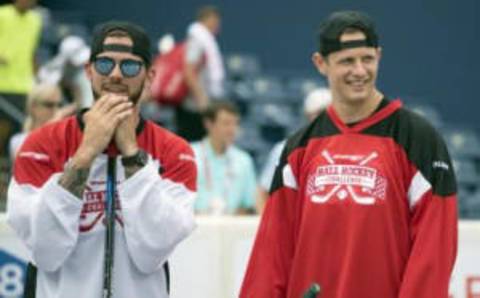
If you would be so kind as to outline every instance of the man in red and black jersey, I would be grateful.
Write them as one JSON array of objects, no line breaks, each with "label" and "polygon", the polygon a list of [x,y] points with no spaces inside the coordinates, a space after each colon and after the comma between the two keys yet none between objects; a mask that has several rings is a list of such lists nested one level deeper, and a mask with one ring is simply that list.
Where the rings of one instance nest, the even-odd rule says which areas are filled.
[{"label": "man in red and black jersey", "polygon": [[276,171],[268,202],[259,227],[240,295],[243,298],[299,298],[314,282],[321,285],[321,298],[447,298],[449,281],[456,257],[457,241],[457,213],[456,184],[452,166],[446,147],[440,136],[424,119],[404,108],[399,99],[391,100],[375,87],[381,53],[374,25],[368,16],[359,12],[343,11],[334,13],[322,24],[319,36],[320,47],[312,59],[319,72],[327,77],[332,94],[332,105],[309,125],[289,138]]}]

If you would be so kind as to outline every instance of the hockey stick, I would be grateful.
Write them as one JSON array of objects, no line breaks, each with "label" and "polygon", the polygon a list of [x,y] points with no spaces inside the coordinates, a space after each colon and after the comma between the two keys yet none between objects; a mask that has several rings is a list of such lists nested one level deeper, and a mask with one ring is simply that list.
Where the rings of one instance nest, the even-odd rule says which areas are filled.
[{"label": "hockey stick", "polygon": [[113,294],[113,277],[114,255],[114,244],[115,222],[115,208],[116,168],[116,158],[109,156],[107,166],[107,177],[105,209],[106,236],[105,240],[104,261],[103,291],[103,298],[112,298]]}]

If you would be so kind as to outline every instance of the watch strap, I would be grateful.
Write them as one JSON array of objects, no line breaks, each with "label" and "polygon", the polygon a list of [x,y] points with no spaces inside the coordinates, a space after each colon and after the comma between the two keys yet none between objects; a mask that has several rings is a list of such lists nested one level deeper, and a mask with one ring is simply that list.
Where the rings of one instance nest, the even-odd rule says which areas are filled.
[{"label": "watch strap", "polygon": [[140,149],[134,155],[130,156],[126,156],[121,158],[122,165],[125,167],[128,166],[138,166],[142,167],[146,165],[148,158],[147,154],[144,150]]}]

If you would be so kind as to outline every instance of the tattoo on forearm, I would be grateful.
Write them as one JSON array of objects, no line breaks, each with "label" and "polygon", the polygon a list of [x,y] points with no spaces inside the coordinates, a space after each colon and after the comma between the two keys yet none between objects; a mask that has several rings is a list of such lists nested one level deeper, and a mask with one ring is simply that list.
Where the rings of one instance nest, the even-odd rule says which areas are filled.
[{"label": "tattoo on forearm", "polygon": [[59,180],[59,184],[67,190],[81,200],[83,198],[83,194],[86,184],[87,179],[89,174],[89,168],[76,168],[70,164],[68,164],[65,169],[63,174]]},{"label": "tattoo on forearm", "polygon": [[133,165],[131,166],[126,166],[124,167],[125,171],[125,179],[129,179],[132,176],[137,172],[142,169],[142,167],[138,165]]}]

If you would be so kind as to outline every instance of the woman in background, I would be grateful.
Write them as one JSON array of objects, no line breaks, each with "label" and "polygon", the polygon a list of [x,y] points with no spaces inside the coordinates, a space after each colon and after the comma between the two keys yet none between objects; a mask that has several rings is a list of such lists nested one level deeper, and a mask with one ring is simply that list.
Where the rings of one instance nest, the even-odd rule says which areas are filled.
[{"label": "woman in background", "polygon": [[61,107],[62,99],[62,94],[60,88],[56,85],[43,83],[34,86],[29,94],[27,99],[26,110],[27,115],[22,132],[14,135],[11,139],[9,145],[9,152],[11,160],[14,160],[17,152],[23,143],[27,135],[33,130],[49,122],[62,118],[63,113],[60,113],[59,107]]}]

